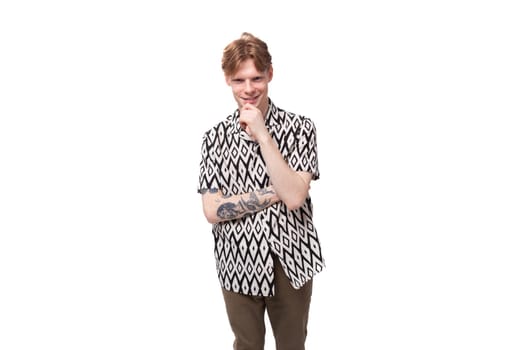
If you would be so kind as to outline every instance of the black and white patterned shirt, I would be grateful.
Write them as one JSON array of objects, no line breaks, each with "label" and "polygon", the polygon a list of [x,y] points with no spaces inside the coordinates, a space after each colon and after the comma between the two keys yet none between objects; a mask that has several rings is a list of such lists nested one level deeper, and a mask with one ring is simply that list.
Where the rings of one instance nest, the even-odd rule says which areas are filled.
[{"label": "black and white patterned shirt", "polygon": [[[316,229],[313,223],[311,199],[309,195],[301,208],[291,211],[281,201],[263,210],[239,219],[213,224],[212,229],[215,243],[214,250],[217,272],[221,286],[227,290],[247,295],[260,296],[274,296],[274,278],[272,253],[278,257],[288,278],[294,288],[298,289],[309,280],[325,266]],[[207,131],[203,138],[198,193],[211,189],[221,189],[225,195],[235,195],[258,190],[270,185],[270,179],[258,144],[240,127],[238,109],[233,114]],[[265,122],[270,134],[277,143],[282,155],[293,170],[313,173],[312,179],[317,180],[319,176],[315,125],[310,119],[279,109],[270,99],[268,112]]]}]

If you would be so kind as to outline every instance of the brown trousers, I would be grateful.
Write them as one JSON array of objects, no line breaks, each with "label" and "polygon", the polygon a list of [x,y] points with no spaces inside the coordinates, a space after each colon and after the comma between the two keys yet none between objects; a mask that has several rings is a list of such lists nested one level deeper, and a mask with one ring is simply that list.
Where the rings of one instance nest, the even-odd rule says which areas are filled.
[{"label": "brown trousers", "polygon": [[276,344],[276,350],[304,350],[307,331],[308,315],[312,291],[312,280],[306,283],[301,289],[297,290],[292,287],[277,258],[274,258],[275,273],[275,297],[254,297],[223,290],[223,295],[230,324],[235,337],[233,350],[263,350],[265,341],[265,311],[267,310]]}]

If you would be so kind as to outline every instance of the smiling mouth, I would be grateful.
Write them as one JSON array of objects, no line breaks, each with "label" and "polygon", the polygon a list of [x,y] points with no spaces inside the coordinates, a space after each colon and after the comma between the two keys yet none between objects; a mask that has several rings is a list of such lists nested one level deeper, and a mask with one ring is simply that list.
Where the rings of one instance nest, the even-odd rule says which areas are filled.
[{"label": "smiling mouth", "polygon": [[243,98],[242,100],[246,103],[255,104],[253,103],[257,102],[258,97],[255,97],[251,98]]}]

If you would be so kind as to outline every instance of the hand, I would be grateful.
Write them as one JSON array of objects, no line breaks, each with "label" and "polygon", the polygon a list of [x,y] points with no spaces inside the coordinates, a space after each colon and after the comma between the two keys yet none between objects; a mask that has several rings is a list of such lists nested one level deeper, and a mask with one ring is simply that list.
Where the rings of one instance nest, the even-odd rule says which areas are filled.
[{"label": "hand", "polygon": [[264,120],[262,113],[258,108],[251,104],[245,104],[240,110],[240,116],[239,120],[241,128],[243,128],[250,137],[256,141],[260,140],[264,137],[268,137],[269,135],[268,131],[266,128]]}]

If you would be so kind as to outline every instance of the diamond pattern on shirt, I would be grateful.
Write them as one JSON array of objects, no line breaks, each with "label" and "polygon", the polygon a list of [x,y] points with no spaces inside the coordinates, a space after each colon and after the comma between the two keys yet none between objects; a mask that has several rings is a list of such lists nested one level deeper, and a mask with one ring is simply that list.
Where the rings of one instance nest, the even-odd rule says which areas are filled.
[{"label": "diamond pattern on shirt", "polygon": [[[278,257],[288,278],[294,288],[299,288],[324,268],[324,262],[316,230],[313,221],[312,204],[309,196],[301,208],[291,211],[281,202],[277,203],[266,209],[240,219],[214,224],[212,229],[217,272],[222,287],[228,290],[248,295],[263,296],[272,296],[274,292],[274,281],[272,252]],[[225,195],[250,192],[269,186],[270,180],[259,147],[238,125],[239,114],[238,110],[224,121],[218,124],[206,132],[203,138],[199,183],[199,192],[208,189],[221,189]],[[314,125],[311,119],[278,109],[270,99],[270,107],[265,120],[270,133],[277,143],[284,158],[293,170],[311,172],[314,180],[319,177],[317,158],[316,134]]]}]

